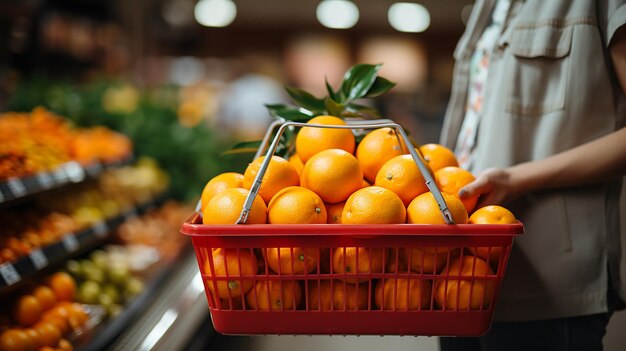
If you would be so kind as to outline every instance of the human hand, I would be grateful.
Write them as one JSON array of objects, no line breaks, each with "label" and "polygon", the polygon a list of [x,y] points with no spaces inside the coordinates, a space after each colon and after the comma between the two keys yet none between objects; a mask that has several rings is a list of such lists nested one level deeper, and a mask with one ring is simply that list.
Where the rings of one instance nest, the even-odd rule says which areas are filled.
[{"label": "human hand", "polygon": [[459,196],[464,199],[474,196],[479,196],[476,208],[483,207],[489,205],[500,205],[515,199],[523,194],[523,188],[519,181],[513,176],[515,174],[508,168],[489,168],[484,171],[478,176],[476,180],[460,189]]}]

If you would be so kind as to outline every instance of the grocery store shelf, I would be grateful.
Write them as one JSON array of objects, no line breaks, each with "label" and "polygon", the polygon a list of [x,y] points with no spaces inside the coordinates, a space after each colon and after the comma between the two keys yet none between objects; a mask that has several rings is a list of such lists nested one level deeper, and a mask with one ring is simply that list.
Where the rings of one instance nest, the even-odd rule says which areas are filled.
[{"label": "grocery store shelf", "polygon": [[50,245],[34,250],[27,256],[20,257],[15,262],[5,263],[0,265],[0,296],[18,285],[26,279],[49,267],[73,257],[107,239],[113,229],[117,228],[120,224],[129,219],[146,212],[162,203],[167,198],[164,194],[155,197],[111,219],[97,223],[89,228],[80,232],[64,235],[61,240]]},{"label": "grocery store shelf", "polygon": [[[200,324],[207,318],[209,311],[205,294],[195,255],[190,250],[182,253],[181,260],[164,282],[152,286],[154,300],[148,305],[142,306],[143,313],[114,340],[108,346],[105,350],[180,350],[188,343]],[[89,347],[80,351],[102,349]],[[207,330],[208,334],[213,330]]]},{"label": "grocery store shelf", "polygon": [[13,177],[1,182],[0,183],[0,205],[48,190],[60,188],[69,184],[79,183],[88,178],[95,178],[105,170],[117,168],[129,164],[132,160],[132,156],[124,159],[113,162],[106,163],[94,162],[87,166],[83,166],[77,162],[72,161],[63,164],[51,171],[38,173],[34,175],[26,177]]}]

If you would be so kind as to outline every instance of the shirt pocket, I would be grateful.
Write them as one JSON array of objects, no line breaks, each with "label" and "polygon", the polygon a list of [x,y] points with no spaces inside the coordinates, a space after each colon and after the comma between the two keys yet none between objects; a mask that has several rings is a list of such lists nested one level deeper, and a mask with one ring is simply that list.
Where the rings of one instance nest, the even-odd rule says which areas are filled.
[{"label": "shirt pocket", "polygon": [[546,25],[535,26],[527,24],[523,27],[517,27],[512,30],[509,43],[511,56],[508,67],[504,67],[510,72],[509,86],[505,103],[505,112],[515,116],[526,117],[537,117],[565,109],[567,84],[570,61],[569,56],[571,47],[573,26],[557,27]]}]

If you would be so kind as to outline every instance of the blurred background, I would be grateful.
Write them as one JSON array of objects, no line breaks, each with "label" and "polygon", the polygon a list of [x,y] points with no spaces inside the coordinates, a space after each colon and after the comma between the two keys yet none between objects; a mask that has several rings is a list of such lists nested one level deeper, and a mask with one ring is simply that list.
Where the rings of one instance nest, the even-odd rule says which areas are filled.
[{"label": "blurred background", "polygon": [[[134,157],[166,173],[168,181],[167,198],[187,204],[196,200],[207,179],[226,170],[242,171],[251,156],[223,156],[223,152],[238,142],[259,139],[271,121],[264,103],[292,103],[282,87],[288,85],[306,90],[317,96],[325,95],[324,78],[336,88],[348,67],[358,63],[384,64],[378,74],[398,84],[393,90],[373,102],[383,115],[402,124],[419,144],[437,141],[450,91],[454,61],[452,54],[474,4],[469,0],[427,0],[405,3],[389,0],[134,0],[0,0],[0,112],[29,112],[40,105],[78,128],[101,126],[123,133],[132,141]],[[166,345],[176,348],[183,344],[189,349],[224,349],[281,350],[296,347],[300,350],[349,349],[373,350],[382,348],[437,350],[436,338],[403,338],[283,337],[235,338],[211,336],[204,296],[200,295],[201,308],[206,310],[182,327],[165,345],[161,339],[146,339],[144,346]],[[626,316],[618,313],[613,319],[607,339],[607,350],[622,350],[626,340],[618,331],[626,326]],[[137,312],[134,318],[152,319],[155,325],[167,315],[148,316]]]}]

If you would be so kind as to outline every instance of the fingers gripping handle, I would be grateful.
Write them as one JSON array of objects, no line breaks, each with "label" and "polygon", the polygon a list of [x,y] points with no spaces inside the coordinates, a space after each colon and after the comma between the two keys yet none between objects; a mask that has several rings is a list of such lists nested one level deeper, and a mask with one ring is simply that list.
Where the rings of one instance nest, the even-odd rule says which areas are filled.
[{"label": "fingers gripping handle", "polygon": [[[380,121],[356,122],[350,122],[346,125],[325,125],[294,122],[285,122],[280,126],[267,151],[265,157],[257,174],[244,204],[240,217],[236,223],[241,224],[245,223],[247,219],[254,200],[258,194],[262,181],[264,175],[275,152],[281,137],[285,129],[291,126],[296,127],[328,128],[331,129],[375,129],[388,127],[394,129],[408,147],[408,151],[416,163],[426,182],[427,187],[433,194],[444,219],[447,224],[454,224],[451,214],[443,197],[429,171],[416,151],[407,135],[401,126],[388,120],[378,120]],[[263,150],[269,138],[268,133],[263,143],[258,150]],[[272,129],[276,127],[277,123],[272,125]]]}]

